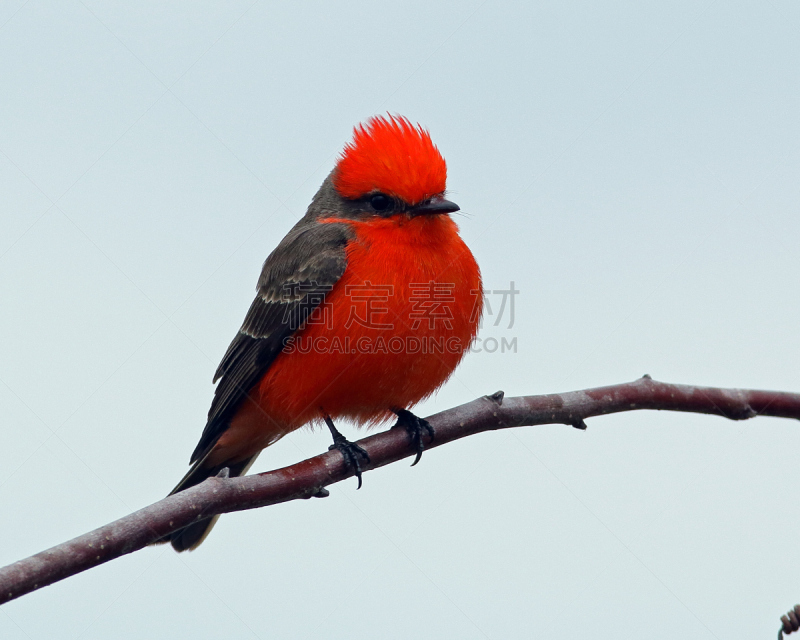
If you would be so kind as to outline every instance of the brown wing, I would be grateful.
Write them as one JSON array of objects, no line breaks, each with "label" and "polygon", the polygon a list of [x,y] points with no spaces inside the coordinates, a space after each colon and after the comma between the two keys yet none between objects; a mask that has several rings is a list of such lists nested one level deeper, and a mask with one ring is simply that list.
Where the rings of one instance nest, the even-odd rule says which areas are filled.
[{"label": "brown wing", "polygon": [[287,339],[301,327],[311,312],[323,302],[326,295],[344,272],[346,267],[345,245],[351,236],[347,225],[338,223],[322,224],[313,223],[293,228],[266,260],[258,284],[258,293],[249,310],[241,328],[229,347],[214,376],[214,381],[219,381],[202,436],[191,457],[191,462],[195,462],[209,451],[228,427],[231,419],[247,395],[263,376],[284,346]]}]

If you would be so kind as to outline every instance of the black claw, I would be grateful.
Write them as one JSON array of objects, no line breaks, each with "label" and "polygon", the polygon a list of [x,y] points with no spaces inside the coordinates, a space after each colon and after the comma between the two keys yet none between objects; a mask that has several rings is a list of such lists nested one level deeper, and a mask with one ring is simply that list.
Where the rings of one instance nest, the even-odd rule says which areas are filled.
[{"label": "black claw", "polygon": [[423,431],[429,436],[429,444],[433,442],[435,435],[435,431],[430,423],[405,409],[393,409],[393,412],[398,416],[398,420],[392,428],[404,428],[409,435],[412,444],[417,452],[415,459],[411,466],[415,466],[420,460],[425,447],[423,439]]},{"label": "black claw", "polygon": [[357,490],[362,487],[362,467],[359,459],[362,458],[367,465],[371,461],[366,451],[360,446],[347,440],[336,428],[332,420],[329,416],[325,416],[325,421],[335,442],[329,446],[329,450],[336,449],[341,453],[348,468],[353,470],[358,482]]}]

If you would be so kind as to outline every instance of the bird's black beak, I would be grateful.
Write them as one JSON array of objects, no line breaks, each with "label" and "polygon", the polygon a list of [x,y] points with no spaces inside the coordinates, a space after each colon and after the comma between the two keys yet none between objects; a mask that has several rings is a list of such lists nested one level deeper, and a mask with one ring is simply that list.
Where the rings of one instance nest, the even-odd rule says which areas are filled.
[{"label": "bird's black beak", "polygon": [[410,213],[414,216],[419,215],[440,214],[444,214],[456,212],[461,209],[458,205],[440,196],[437,196],[423,202],[410,209]]}]

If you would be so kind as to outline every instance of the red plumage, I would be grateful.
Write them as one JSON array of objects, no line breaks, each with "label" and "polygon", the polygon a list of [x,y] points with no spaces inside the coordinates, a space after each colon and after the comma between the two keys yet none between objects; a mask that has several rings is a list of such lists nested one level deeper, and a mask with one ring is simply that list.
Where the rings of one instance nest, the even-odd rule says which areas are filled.
[{"label": "red plumage", "polygon": [[389,115],[370,118],[366,123],[355,127],[353,141],[346,145],[338,161],[333,183],[339,194],[347,198],[358,198],[372,192],[380,192],[397,197],[412,206],[445,191],[447,170],[445,161],[438,149],[433,143],[428,132],[419,125],[415,126],[405,117]]},{"label": "red plumage", "polygon": [[[218,442],[209,460],[215,464],[245,459],[304,424],[319,421],[325,411],[335,419],[346,418],[370,425],[390,417],[392,407],[408,408],[432,394],[450,377],[476,336],[483,297],[480,271],[475,259],[458,234],[457,225],[448,216],[418,217],[408,220],[397,218],[352,223],[357,239],[348,245],[348,269],[327,297],[333,321],[330,329],[323,324],[310,324],[295,335],[296,344],[323,344],[325,352],[295,350],[280,354],[251,395],[253,402],[246,401]],[[392,294],[378,305],[386,310],[371,315],[372,328],[353,323],[346,325],[354,304],[347,287],[366,283],[391,288]],[[414,293],[430,281],[447,293],[447,321],[414,323]],[[380,352],[365,353],[357,348],[364,339],[372,347],[380,340],[406,345],[415,337],[428,352]],[[343,221],[330,218],[319,222],[330,224]],[[344,345],[347,350],[329,348],[333,345]],[[364,315],[364,308],[356,308],[357,314]],[[441,343],[445,349],[430,348]]]}]

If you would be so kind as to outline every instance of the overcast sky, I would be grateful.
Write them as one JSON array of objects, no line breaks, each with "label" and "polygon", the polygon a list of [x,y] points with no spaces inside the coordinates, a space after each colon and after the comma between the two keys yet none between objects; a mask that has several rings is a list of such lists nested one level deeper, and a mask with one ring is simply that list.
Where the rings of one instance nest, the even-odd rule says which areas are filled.
[{"label": "overcast sky", "polygon": [[[800,391],[800,251],[800,5],[794,0],[710,2],[285,2],[137,2],[4,0],[0,5],[0,428],[0,565],[12,562],[113,520],[163,497],[184,473],[213,395],[212,374],[252,300],[262,261],[306,208],[357,123],[376,113],[400,113],[426,126],[448,162],[450,197],[463,208],[456,220],[482,269],[492,308],[480,337],[517,342],[517,352],[471,353],[441,392],[416,410],[423,416],[503,388],[508,395],[548,393],[629,381],[646,373],[668,382]],[[588,420],[588,432],[552,425],[480,435],[427,453],[416,468],[402,462],[365,476],[362,491],[353,480],[331,488],[331,497],[224,516],[200,550],[181,556],[164,547],[143,550],[17,600],[0,609],[0,637],[5,639],[208,638],[762,638],[776,635],[779,615],[800,600],[798,423],[764,417],[742,423],[695,415],[635,412]],[[326,450],[330,436],[303,429],[263,453],[253,471],[283,466]],[[512,282],[518,291],[513,318],[499,303]]]}]

